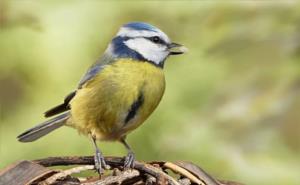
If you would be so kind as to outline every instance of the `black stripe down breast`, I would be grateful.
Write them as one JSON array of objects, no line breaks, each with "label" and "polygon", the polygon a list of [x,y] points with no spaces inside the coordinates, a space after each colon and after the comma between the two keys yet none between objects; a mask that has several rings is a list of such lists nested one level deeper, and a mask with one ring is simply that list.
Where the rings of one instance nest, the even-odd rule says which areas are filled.
[{"label": "black stripe down breast", "polygon": [[140,94],[137,100],[132,103],[134,104],[132,104],[130,109],[125,119],[125,124],[127,124],[130,120],[134,118],[138,110],[142,105],[144,101],[144,98],[143,93],[140,93]]}]

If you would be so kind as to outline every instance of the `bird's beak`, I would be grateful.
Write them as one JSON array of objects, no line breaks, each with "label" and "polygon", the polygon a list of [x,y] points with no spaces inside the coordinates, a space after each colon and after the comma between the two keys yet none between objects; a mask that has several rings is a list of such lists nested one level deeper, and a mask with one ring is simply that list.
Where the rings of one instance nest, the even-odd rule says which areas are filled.
[{"label": "bird's beak", "polygon": [[180,44],[174,43],[172,43],[168,45],[168,49],[170,53],[168,54],[171,55],[177,55],[185,53],[189,50],[184,46]]}]

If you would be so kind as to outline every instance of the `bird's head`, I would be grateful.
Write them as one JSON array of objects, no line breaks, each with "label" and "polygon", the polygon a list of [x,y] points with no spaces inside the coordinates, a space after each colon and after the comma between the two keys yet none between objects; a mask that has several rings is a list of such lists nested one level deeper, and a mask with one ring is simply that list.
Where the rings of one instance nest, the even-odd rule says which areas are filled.
[{"label": "bird's head", "polygon": [[185,53],[188,49],[179,44],[171,42],[171,41],[167,35],[159,29],[149,24],[141,22],[133,22],[124,25],[121,27],[117,34],[113,39],[108,48],[106,52],[116,58],[132,58],[138,60],[142,60],[150,62],[158,66],[163,67],[166,58],[171,55],[176,55]]}]

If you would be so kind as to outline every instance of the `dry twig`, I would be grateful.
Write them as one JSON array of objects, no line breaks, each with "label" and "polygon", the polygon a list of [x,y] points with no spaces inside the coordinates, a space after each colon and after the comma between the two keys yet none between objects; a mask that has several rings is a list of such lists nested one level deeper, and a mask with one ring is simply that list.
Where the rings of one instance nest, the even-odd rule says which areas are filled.
[{"label": "dry twig", "polygon": [[[175,163],[160,161],[144,163],[144,162],[135,161],[134,169],[124,169],[124,158],[116,157],[105,157],[105,162],[110,165],[112,170],[107,171],[100,179],[97,173],[95,176],[85,178],[70,176],[73,174],[94,169],[94,156],[82,156],[80,157],[51,157],[32,161],[22,162],[4,170],[0,171],[0,182],[9,182],[13,181],[16,184],[21,185],[25,184],[54,185],[114,185],[118,184],[123,185],[127,185],[131,184],[138,185],[150,185],[154,184],[163,185],[189,185],[193,184],[206,185],[228,185],[234,182],[227,183],[223,181],[218,181],[208,174],[201,168],[189,162],[173,162]],[[83,165],[64,170],[52,170],[45,167],[64,166],[68,166],[71,165]],[[20,176],[20,172],[27,174],[24,170],[24,165],[26,166],[26,170],[32,172],[23,178],[14,178]],[[168,170],[174,171],[173,172],[178,175],[172,175],[168,174]],[[241,185],[238,183],[233,183],[236,185]]]}]

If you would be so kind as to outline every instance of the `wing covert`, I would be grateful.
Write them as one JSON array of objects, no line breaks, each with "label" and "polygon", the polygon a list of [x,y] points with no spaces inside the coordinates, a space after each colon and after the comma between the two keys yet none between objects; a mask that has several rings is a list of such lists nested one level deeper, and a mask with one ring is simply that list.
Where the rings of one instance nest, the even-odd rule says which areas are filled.
[{"label": "wing covert", "polygon": [[102,57],[88,69],[84,76],[81,79],[78,85],[78,89],[82,88],[82,87],[86,82],[90,80],[94,77],[107,65],[111,63],[113,63],[114,60],[112,58],[105,55]]},{"label": "wing covert", "polygon": [[[85,74],[81,79],[78,85],[78,89],[82,88],[82,86],[98,74],[106,66],[114,61],[113,59],[104,55],[103,57],[102,57],[89,68]],[[63,103],[54,107],[50,109],[44,113],[45,117],[50,117],[59,114],[68,110],[70,110],[69,102],[76,96],[76,91],[78,90],[76,90],[72,92],[67,96],[66,96]]]}]

